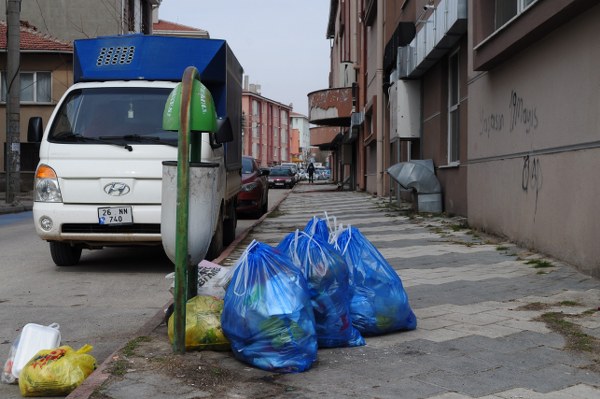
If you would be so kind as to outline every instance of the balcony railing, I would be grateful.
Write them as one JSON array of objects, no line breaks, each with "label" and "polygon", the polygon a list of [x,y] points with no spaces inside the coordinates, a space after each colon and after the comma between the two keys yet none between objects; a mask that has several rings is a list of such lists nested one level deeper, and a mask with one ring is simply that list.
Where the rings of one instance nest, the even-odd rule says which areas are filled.
[{"label": "balcony railing", "polygon": [[418,78],[447,53],[466,32],[467,26],[467,0],[441,0],[428,18],[418,21],[417,24],[422,24],[421,29],[417,32],[416,36],[410,44],[399,48],[397,69],[399,74],[399,78]]},{"label": "balcony railing", "polygon": [[316,91],[308,94],[309,110],[308,118],[310,123],[325,126],[350,126],[352,110],[352,87],[345,87],[343,88],[334,88]]}]

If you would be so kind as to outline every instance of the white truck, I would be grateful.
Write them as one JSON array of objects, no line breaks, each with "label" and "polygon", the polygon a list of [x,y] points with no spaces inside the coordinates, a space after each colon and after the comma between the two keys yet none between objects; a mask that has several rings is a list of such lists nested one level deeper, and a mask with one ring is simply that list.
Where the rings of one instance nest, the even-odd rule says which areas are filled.
[{"label": "white truck", "polygon": [[168,96],[182,78],[185,69],[189,66],[197,67],[201,81],[210,91],[219,120],[226,122],[218,132],[201,134],[201,154],[190,154],[190,158],[219,164],[223,181],[216,182],[222,193],[219,207],[212,216],[216,219],[214,232],[206,259],[216,257],[235,237],[237,196],[241,188],[242,86],[243,69],[224,40],[184,38],[135,34],[76,40],[74,44],[74,82],[57,104],[44,131],[40,117],[29,120],[28,138],[29,142],[40,142],[40,160],[35,174],[33,216],[36,232],[41,238],[49,243],[52,259],[58,267],[78,264],[83,250],[115,246],[161,245],[161,213],[162,161],[177,161],[178,132],[162,130],[163,113]]}]

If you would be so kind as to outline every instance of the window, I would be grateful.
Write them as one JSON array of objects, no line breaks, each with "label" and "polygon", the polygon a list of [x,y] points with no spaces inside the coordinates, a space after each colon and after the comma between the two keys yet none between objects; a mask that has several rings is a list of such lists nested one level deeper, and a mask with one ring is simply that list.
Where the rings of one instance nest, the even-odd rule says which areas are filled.
[{"label": "window", "polygon": [[495,0],[495,29],[496,31],[517,15],[521,13],[530,5],[538,0]]},{"label": "window", "polygon": [[455,164],[459,162],[459,139],[460,131],[459,108],[460,97],[459,88],[459,55],[458,50],[449,56],[449,61],[448,94],[448,164]]},{"label": "window", "polygon": [[[21,98],[21,102],[40,103],[51,103],[51,72],[20,72]],[[1,96],[0,101],[6,102],[7,100],[8,85],[6,79],[7,75],[6,72],[1,72]]]}]

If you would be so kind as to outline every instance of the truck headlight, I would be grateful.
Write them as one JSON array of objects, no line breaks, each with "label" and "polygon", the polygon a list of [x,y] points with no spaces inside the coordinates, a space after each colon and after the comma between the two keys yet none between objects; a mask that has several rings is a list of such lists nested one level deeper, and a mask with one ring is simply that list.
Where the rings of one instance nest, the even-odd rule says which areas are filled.
[{"label": "truck headlight", "polygon": [[54,170],[49,166],[42,164],[37,169],[34,183],[35,201],[40,202],[62,202],[62,196],[59,185],[57,176]]}]

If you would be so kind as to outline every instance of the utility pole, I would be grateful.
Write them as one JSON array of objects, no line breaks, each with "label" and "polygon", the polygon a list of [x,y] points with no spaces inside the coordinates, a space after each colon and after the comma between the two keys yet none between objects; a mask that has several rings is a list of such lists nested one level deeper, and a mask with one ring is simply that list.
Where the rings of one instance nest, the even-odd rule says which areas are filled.
[{"label": "utility pole", "polygon": [[12,203],[17,202],[16,196],[20,194],[20,94],[21,90],[20,79],[20,22],[21,0],[7,0],[7,72],[6,81],[7,87],[6,132],[6,203]]}]

